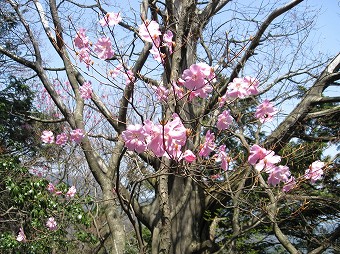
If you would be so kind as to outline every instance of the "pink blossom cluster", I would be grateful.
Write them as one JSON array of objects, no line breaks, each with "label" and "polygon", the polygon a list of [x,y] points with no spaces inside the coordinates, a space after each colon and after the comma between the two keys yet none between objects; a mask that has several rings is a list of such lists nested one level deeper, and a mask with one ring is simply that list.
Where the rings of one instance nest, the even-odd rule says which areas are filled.
[{"label": "pink blossom cluster", "polygon": [[171,94],[174,94],[178,100],[184,97],[184,90],[181,83],[177,84],[176,82],[172,82],[170,89],[168,89],[164,86],[163,85],[155,86],[151,86],[151,88],[155,91],[157,99],[162,102],[166,102]]},{"label": "pink blossom cluster", "polygon": [[113,79],[117,78],[118,75],[121,74],[124,76],[125,80],[125,84],[128,85],[131,83],[134,83],[136,80],[136,78],[132,70],[128,68],[123,66],[122,64],[118,64],[114,69],[109,71],[108,73]]},{"label": "pink blossom cluster", "polygon": [[205,142],[200,146],[199,155],[200,156],[204,157],[209,156],[210,153],[214,150],[216,145],[215,146],[215,142],[214,144],[215,137],[214,133],[211,133],[210,130],[208,130],[205,136]]},{"label": "pink blossom cluster", "polygon": [[207,97],[209,93],[213,90],[212,83],[216,81],[215,72],[214,74],[214,69],[205,63],[198,63],[192,65],[187,69],[183,71],[182,78],[178,82],[191,91],[189,98],[191,100],[196,97],[205,98]]},{"label": "pink blossom cluster", "polygon": [[321,178],[323,174],[324,173],[322,168],[325,166],[325,163],[318,160],[314,162],[313,162],[305,172],[305,175],[304,175],[306,179],[310,179],[311,183],[315,183],[317,180],[321,179]]},{"label": "pink blossom cluster", "polygon": [[250,154],[248,158],[248,162],[259,172],[263,171],[269,174],[268,180],[268,184],[275,186],[282,182],[284,182],[283,191],[287,192],[296,186],[295,182],[295,178],[291,175],[289,168],[287,166],[275,165],[280,162],[282,158],[278,155],[275,155],[275,152],[261,147],[255,144],[250,149]]},{"label": "pink blossom cluster", "polygon": [[232,160],[233,159],[229,156],[228,155],[226,151],[226,147],[225,145],[221,145],[218,149],[218,153],[217,154],[215,157],[215,161],[217,162],[221,162],[221,168],[226,171],[232,169],[229,166],[229,165]]},{"label": "pink blossom cluster", "polygon": [[108,12],[99,22],[99,23],[102,27],[109,26],[114,26],[118,24],[118,23],[122,21],[122,18],[120,13]]},{"label": "pink blossom cluster", "polygon": [[84,131],[81,129],[76,129],[71,131],[69,137],[68,136],[66,133],[62,133],[57,135],[56,140],[52,131],[46,130],[43,131],[41,137],[42,142],[48,144],[56,143],[56,144],[61,146],[66,144],[68,140],[69,139],[74,142],[79,143],[81,142],[85,135]]},{"label": "pink blossom cluster", "polygon": [[91,99],[92,95],[92,86],[90,81],[85,81],[87,82],[84,82],[82,86],[81,85],[79,89],[80,93],[80,96],[84,99]]},{"label": "pink blossom cluster", "polygon": [[84,62],[86,65],[88,69],[89,67],[89,66],[93,64],[93,61],[91,60],[90,53],[90,44],[91,44],[87,36],[86,35],[86,29],[82,28],[80,28],[77,32],[74,42],[75,46],[80,50],[77,54],[79,58],[80,62]]},{"label": "pink blossom cluster", "polygon": [[228,84],[228,89],[225,95],[220,98],[219,101],[219,106],[221,107],[229,100],[234,98],[238,98],[242,99],[252,95],[257,95],[258,93],[258,89],[259,81],[255,78],[251,78],[253,77],[245,76],[247,77],[239,78],[234,78],[233,81]]},{"label": "pink blossom cluster", "polygon": [[46,226],[49,230],[53,231],[57,230],[57,223],[54,218],[55,217],[51,217],[47,220],[46,225]]},{"label": "pink blossom cluster", "polygon": [[[62,191],[58,191],[55,186],[51,183],[49,183],[46,189],[51,193],[56,194],[54,195],[59,195],[63,194]],[[75,186],[71,186],[65,195],[65,197],[69,198],[73,198],[75,195],[77,190],[76,190]]]},{"label": "pink blossom cluster", "polygon": [[255,113],[255,117],[260,120],[261,123],[264,123],[272,120],[274,115],[276,115],[278,111],[274,108],[273,104],[268,100],[264,100],[257,108]]},{"label": "pink blossom cluster", "polygon": [[[86,34],[86,29],[82,28],[79,28],[74,39],[74,45],[80,50],[77,53],[80,62],[84,62],[88,69],[93,63],[91,56],[91,51],[90,47],[92,46]],[[112,58],[114,56],[114,52],[111,41],[109,37],[103,37],[98,39],[94,46],[93,50],[97,55],[97,57],[104,60]],[[104,27],[107,26],[113,26],[118,24],[122,19],[120,13],[109,12],[99,22],[100,25]]]},{"label": "pink blossom cluster", "polygon": [[151,120],[146,120],[143,125],[138,124],[132,125],[128,125],[126,130],[122,133],[122,137],[128,150],[135,151],[139,153],[143,152],[147,150],[152,151],[155,156],[160,157],[165,156],[172,159],[179,160],[184,159],[189,162],[194,161],[195,157],[193,153],[189,151],[182,152],[182,148],[185,144],[187,139],[187,131],[178,115],[174,113],[171,120],[164,124],[154,124]]},{"label": "pink blossom cluster", "polygon": [[230,111],[225,110],[218,116],[218,120],[216,126],[219,130],[223,130],[227,129],[231,125],[233,121],[233,117],[230,115]]},{"label": "pink blossom cluster", "polygon": [[172,37],[173,39],[173,33],[169,30],[168,30],[164,33],[162,37],[161,38],[162,33],[161,33],[159,24],[155,21],[154,20],[150,21],[149,20],[145,20],[139,27],[139,35],[142,39],[143,40],[147,42],[151,42],[153,45],[151,50],[150,51],[156,61],[161,62],[162,62],[165,56],[161,51],[160,47],[166,47],[168,50],[171,55],[173,51],[172,47],[173,45]]}]

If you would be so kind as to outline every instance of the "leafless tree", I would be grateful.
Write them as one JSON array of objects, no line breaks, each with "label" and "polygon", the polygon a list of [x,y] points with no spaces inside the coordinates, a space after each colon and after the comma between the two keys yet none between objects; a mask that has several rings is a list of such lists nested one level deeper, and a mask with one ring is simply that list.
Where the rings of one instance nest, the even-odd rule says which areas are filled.
[{"label": "leafless tree", "polygon": [[[339,96],[327,96],[323,93],[330,87],[338,87],[340,60],[339,54],[330,58],[320,57],[307,42],[313,26],[313,14],[302,0],[294,0],[287,3],[280,1],[263,1],[253,6],[227,0],[194,1],[188,0],[140,1],[140,11],[135,10],[138,6],[128,2],[123,6],[111,6],[107,1],[5,0],[6,8],[12,8],[19,26],[14,31],[21,44],[24,54],[12,51],[1,40],[0,51],[7,61],[26,68],[28,73],[46,90],[62,120],[68,124],[70,129],[84,129],[87,134],[80,144],[85,159],[92,174],[102,191],[102,210],[105,214],[112,240],[110,253],[124,253],[125,233],[122,221],[122,210],[129,219],[134,229],[141,253],[146,252],[145,243],[141,234],[143,225],[152,232],[151,253],[237,253],[236,241],[262,225],[268,226],[280,245],[290,253],[302,253],[292,239],[292,235],[281,227],[286,219],[280,211],[291,206],[297,214],[308,202],[321,204],[338,209],[339,199],[332,196],[328,198],[304,192],[303,187],[288,194],[268,185],[264,176],[256,171],[247,161],[249,150],[252,144],[259,144],[278,153],[282,152],[292,139],[296,138],[318,142],[337,142],[340,136],[312,135],[306,127],[308,121],[327,116],[334,121],[339,114]],[[200,158],[192,164],[155,156],[148,152],[138,153],[126,150],[122,135],[130,123],[142,123],[147,119],[165,124],[176,112],[188,130],[186,148],[197,152],[208,128],[213,130],[220,112],[219,99],[226,94],[230,81],[241,76],[254,76],[260,81],[260,95],[242,99],[235,99],[227,105],[235,121],[232,127],[224,132],[214,131],[219,144],[227,144],[231,159],[235,162],[232,171],[223,173],[222,181],[210,179],[219,168],[213,155],[208,158]],[[162,85],[169,89],[182,75],[183,71],[198,62],[204,62],[214,67],[217,78],[210,95],[205,99],[189,100],[187,95],[180,99],[170,93],[166,101],[161,103],[156,100],[153,87]],[[73,42],[79,27],[86,28],[90,38],[99,38],[105,35],[112,39],[115,56],[102,62],[92,53],[93,61],[86,69],[78,59],[78,51]],[[156,20],[161,26],[162,32],[169,30],[174,34],[173,53],[161,48],[162,63],[158,63],[151,58],[150,51],[152,43],[142,41],[138,33],[138,26],[148,20]],[[262,135],[261,124],[250,114],[260,98],[268,98],[282,108],[276,123],[268,126],[266,135]],[[310,253],[320,253],[334,244],[339,235],[339,225],[320,238]],[[112,11],[122,13],[123,19],[116,27],[100,27],[97,21]],[[111,77],[110,73],[120,62],[123,66],[120,73],[125,76],[130,69],[136,78],[126,84]],[[84,100],[80,94],[80,87],[88,80],[95,81],[91,100]],[[56,88],[53,80],[69,84],[62,95]],[[297,175],[299,186],[303,186],[303,179]],[[229,237],[224,237],[221,227],[228,232]],[[292,110],[283,110],[290,103]],[[285,160],[295,156],[291,152]]]}]

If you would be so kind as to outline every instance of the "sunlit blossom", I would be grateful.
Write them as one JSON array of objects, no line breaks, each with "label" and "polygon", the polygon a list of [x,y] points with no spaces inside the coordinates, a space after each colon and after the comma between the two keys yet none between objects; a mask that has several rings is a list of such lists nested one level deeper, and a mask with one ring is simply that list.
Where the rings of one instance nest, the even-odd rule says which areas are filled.
[{"label": "sunlit blossom", "polygon": [[48,130],[44,130],[42,133],[41,138],[42,142],[47,144],[51,144],[54,143],[54,136],[53,132]]}]

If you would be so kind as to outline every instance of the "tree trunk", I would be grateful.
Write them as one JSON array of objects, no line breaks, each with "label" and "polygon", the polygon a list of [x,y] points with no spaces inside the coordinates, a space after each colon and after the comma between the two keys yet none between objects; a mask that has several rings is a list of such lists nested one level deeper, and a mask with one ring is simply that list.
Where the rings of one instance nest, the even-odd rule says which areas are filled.
[{"label": "tree trunk", "polygon": [[[204,215],[207,208],[205,204],[205,199],[203,189],[198,186],[192,179],[174,176],[170,176],[169,179],[169,197],[171,228],[170,249],[169,253],[173,254],[184,253],[211,253],[212,249],[212,243],[209,238],[209,228],[210,222],[204,219]],[[152,253],[157,253],[158,249],[157,248],[160,236],[161,236],[159,227],[153,227],[153,248]],[[154,220],[159,221],[162,219],[159,213]]]}]

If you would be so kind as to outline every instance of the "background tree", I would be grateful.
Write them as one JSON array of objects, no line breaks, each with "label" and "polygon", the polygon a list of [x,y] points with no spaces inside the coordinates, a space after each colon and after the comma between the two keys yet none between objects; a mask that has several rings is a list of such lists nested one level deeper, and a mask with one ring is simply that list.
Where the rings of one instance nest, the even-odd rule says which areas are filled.
[{"label": "background tree", "polygon": [[[18,25],[8,36],[19,35],[22,39],[21,49],[29,54],[22,55],[1,44],[0,50],[8,64],[14,63],[24,67],[34,80],[43,86],[55,108],[49,122],[64,121],[70,138],[76,133],[87,133],[77,139],[90,170],[102,191],[102,210],[105,214],[112,238],[111,253],[123,253],[126,240],[122,219],[122,211],[127,215],[134,229],[142,253],[145,245],[142,235],[143,225],[151,231],[151,253],[196,253],[260,251],[274,251],[266,243],[267,238],[292,254],[302,252],[319,253],[336,244],[339,233],[339,226],[318,228],[326,224],[321,220],[326,213],[328,221],[338,222],[339,201],[334,190],[323,194],[330,183],[336,181],[336,165],[330,160],[322,167],[331,181],[309,185],[305,166],[321,155],[324,142],[337,141],[338,137],[330,137],[327,128],[338,134],[337,125],[317,121],[325,114],[336,123],[339,97],[326,95],[328,87],[338,86],[340,57],[322,58],[305,45],[314,21],[304,0],[297,0],[286,3],[282,1],[263,3],[260,7],[227,1],[141,1],[139,15],[133,16],[127,14],[136,6],[112,6],[100,1],[82,4],[71,1],[21,1],[7,0],[5,6],[15,14]],[[274,152],[282,156],[280,170],[287,170],[286,165],[290,166],[297,183],[288,191],[289,180],[270,185],[272,175],[268,166]],[[313,153],[298,163],[298,170],[294,171],[294,161],[300,150],[318,146],[320,153]],[[300,147],[293,143],[295,138],[305,139],[314,143],[301,143]],[[266,113],[256,113],[260,105],[272,109]],[[289,101],[296,105],[288,112],[283,111]],[[320,204],[333,206],[329,215]],[[301,238],[300,231],[309,228],[307,237]],[[266,122],[275,115],[276,125]],[[271,103],[282,110],[275,113]],[[270,237],[256,241],[261,235]],[[305,223],[296,224],[302,217]],[[51,136],[50,143],[57,142]],[[305,89],[301,97],[301,86]],[[318,217],[312,217],[316,210]],[[258,169],[261,162],[263,171]]]}]

